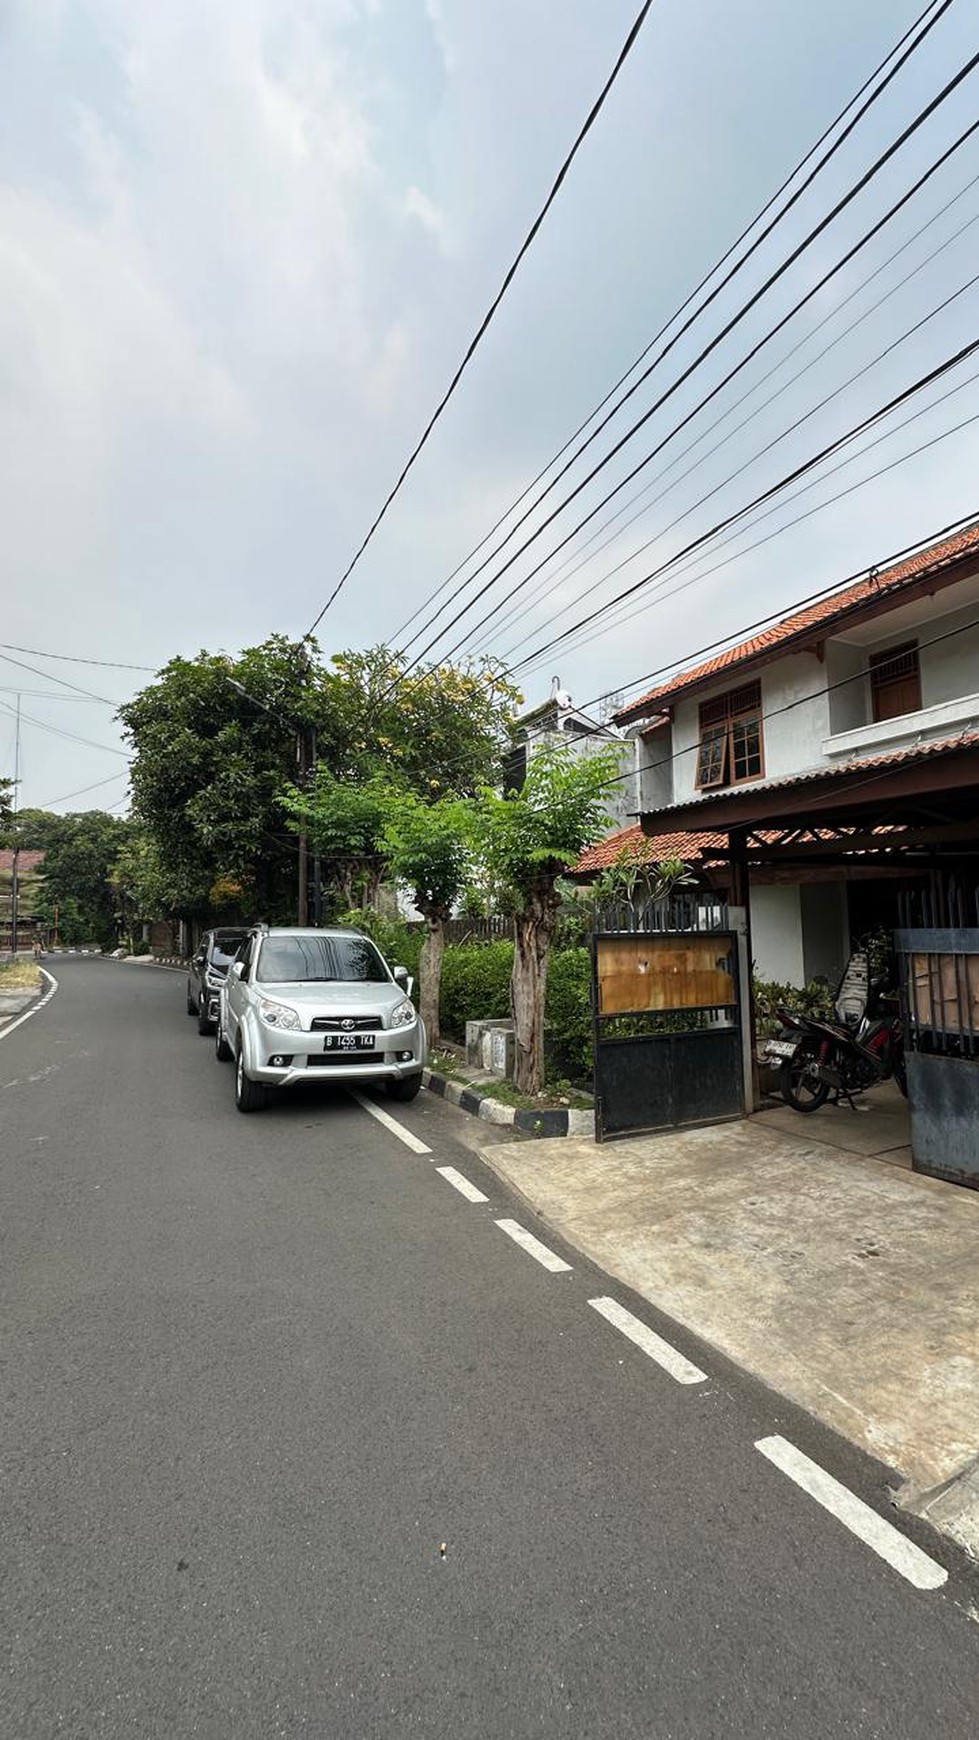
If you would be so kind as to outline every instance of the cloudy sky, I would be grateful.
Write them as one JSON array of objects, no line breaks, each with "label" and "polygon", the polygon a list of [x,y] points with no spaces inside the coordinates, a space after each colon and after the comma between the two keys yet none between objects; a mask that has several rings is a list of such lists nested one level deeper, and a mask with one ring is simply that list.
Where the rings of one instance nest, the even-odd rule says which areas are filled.
[{"label": "cloudy sky", "polygon": [[[625,38],[636,0],[166,0],[0,0],[0,520],[4,572],[2,642],[52,653],[157,667],[173,655],[304,633],[349,560],[450,376]],[[530,701],[556,671],[581,703],[613,688],[629,693],[645,674],[979,507],[977,426],[947,434],[976,407],[968,364],[845,454],[852,462],[732,541],[683,568],[558,653],[542,647],[979,333],[979,220],[979,144],[972,139],[659,458],[502,609],[505,593],[534,567],[844,253],[976,115],[975,73],[659,413],[434,650],[511,653]],[[745,226],[918,14],[923,0],[830,0],[811,8],[773,0],[657,0],[627,67],[466,377],[415,471],[319,632],[325,652],[393,637],[429,598],[443,628],[476,589],[444,584]],[[147,680],[138,673],[50,661],[5,649],[45,675],[0,663],[0,770],[11,768],[14,691],[23,689],[24,803],[124,806],[125,766],[110,706]],[[975,49],[975,9],[959,0],[794,213],[630,403],[638,416]],[[583,461],[479,578],[482,585],[586,471]],[[105,698],[53,697],[55,675]],[[631,419],[623,415],[588,452],[600,459]],[[653,486],[606,532],[584,543],[645,484]]]}]

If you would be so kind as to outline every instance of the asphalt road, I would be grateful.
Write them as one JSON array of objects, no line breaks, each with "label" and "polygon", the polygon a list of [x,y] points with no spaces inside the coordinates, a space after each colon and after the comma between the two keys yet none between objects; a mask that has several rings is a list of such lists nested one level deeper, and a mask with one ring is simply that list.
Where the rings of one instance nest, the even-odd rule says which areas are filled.
[{"label": "asphalt road", "polygon": [[[257,1117],[235,1113],[230,1073],[184,1015],[182,979],[164,971],[79,958],[52,962],[61,990],[45,1008],[0,1041],[0,1311],[3,1420],[0,1723],[3,1740],[301,1736],[556,1736],[712,1740],[713,1736],[975,1738],[979,1703],[979,1594],[964,1565],[934,1535],[898,1515],[898,1526],[950,1570],[943,1589],[916,1590],[759,1455],[754,1440],[781,1432],[892,1519],[884,1473],[735,1371],[535,1226],[572,1269],[550,1274],[494,1224],[503,1216],[533,1224],[474,1153],[494,1132],[426,1095],[407,1108],[381,1102],[434,1151],[417,1155],[337,1088],[293,1096]],[[707,1384],[681,1387],[587,1305],[599,1293],[622,1300],[708,1371]],[[489,1199],[470,1203],[436,1170],[452,1164]]]}]

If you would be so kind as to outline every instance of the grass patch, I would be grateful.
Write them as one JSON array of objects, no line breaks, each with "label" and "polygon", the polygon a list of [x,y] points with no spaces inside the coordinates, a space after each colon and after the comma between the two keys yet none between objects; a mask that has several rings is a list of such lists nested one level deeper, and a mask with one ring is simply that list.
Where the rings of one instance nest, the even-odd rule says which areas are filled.
[{"label": "grass patch", "polygon": [[36,990],[40,984],[40,977],[36,966],[33,962],[19,961],[0,963],[0,990]]},{"label": "grass patch", "polygon": [[560,1091],[563,1084],[555,1084],[546,1088],[541,1094],[533,1096],[518,1092],[510,1081],[499,1080],[490,1082],[481,1081],[476,1090],[480,1094],[516,1108],[532,1111],[539,1110],[564,1109],[591,1110],[594,1103],[590,1097],[570,1087],[567,1092]]}]

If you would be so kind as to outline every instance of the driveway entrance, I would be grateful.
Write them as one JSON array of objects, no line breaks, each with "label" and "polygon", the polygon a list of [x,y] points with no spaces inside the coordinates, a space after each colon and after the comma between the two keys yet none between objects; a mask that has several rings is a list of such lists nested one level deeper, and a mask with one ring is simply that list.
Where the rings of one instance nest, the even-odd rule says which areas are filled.
[{"label": "driveway entrance", "polygon": [[845,1105],[827,1104],[812,1114],[800,1115],[782,1102],[773,1102],[749,1121],[772,1131],[828,1147],[838,1159],[841,1151],[909,1170],[912,1164],[910,1117],[908,1104],[892,1080],[869,1091],[857,1101],[857,1111]]}]

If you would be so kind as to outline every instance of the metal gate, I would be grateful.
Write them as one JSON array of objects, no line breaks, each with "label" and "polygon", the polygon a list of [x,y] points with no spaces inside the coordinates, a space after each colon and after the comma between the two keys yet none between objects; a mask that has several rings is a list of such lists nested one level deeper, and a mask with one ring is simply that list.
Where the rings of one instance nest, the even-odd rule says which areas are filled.
[{"label": "metal gate", "polygon": [[713,1122],[740,1116],[745,1109],[737,936],[723,903],[692,898],[634,904],[620,903],[598,912],[592,943],[592,995],[597,1139]]},{"label": "metal gate", "polygon": [[906,896],[900,905],[903,927],[894,934],[900,970],[914,1169],[947,1181],[979,1188],[979,892],[944,884]]}]

